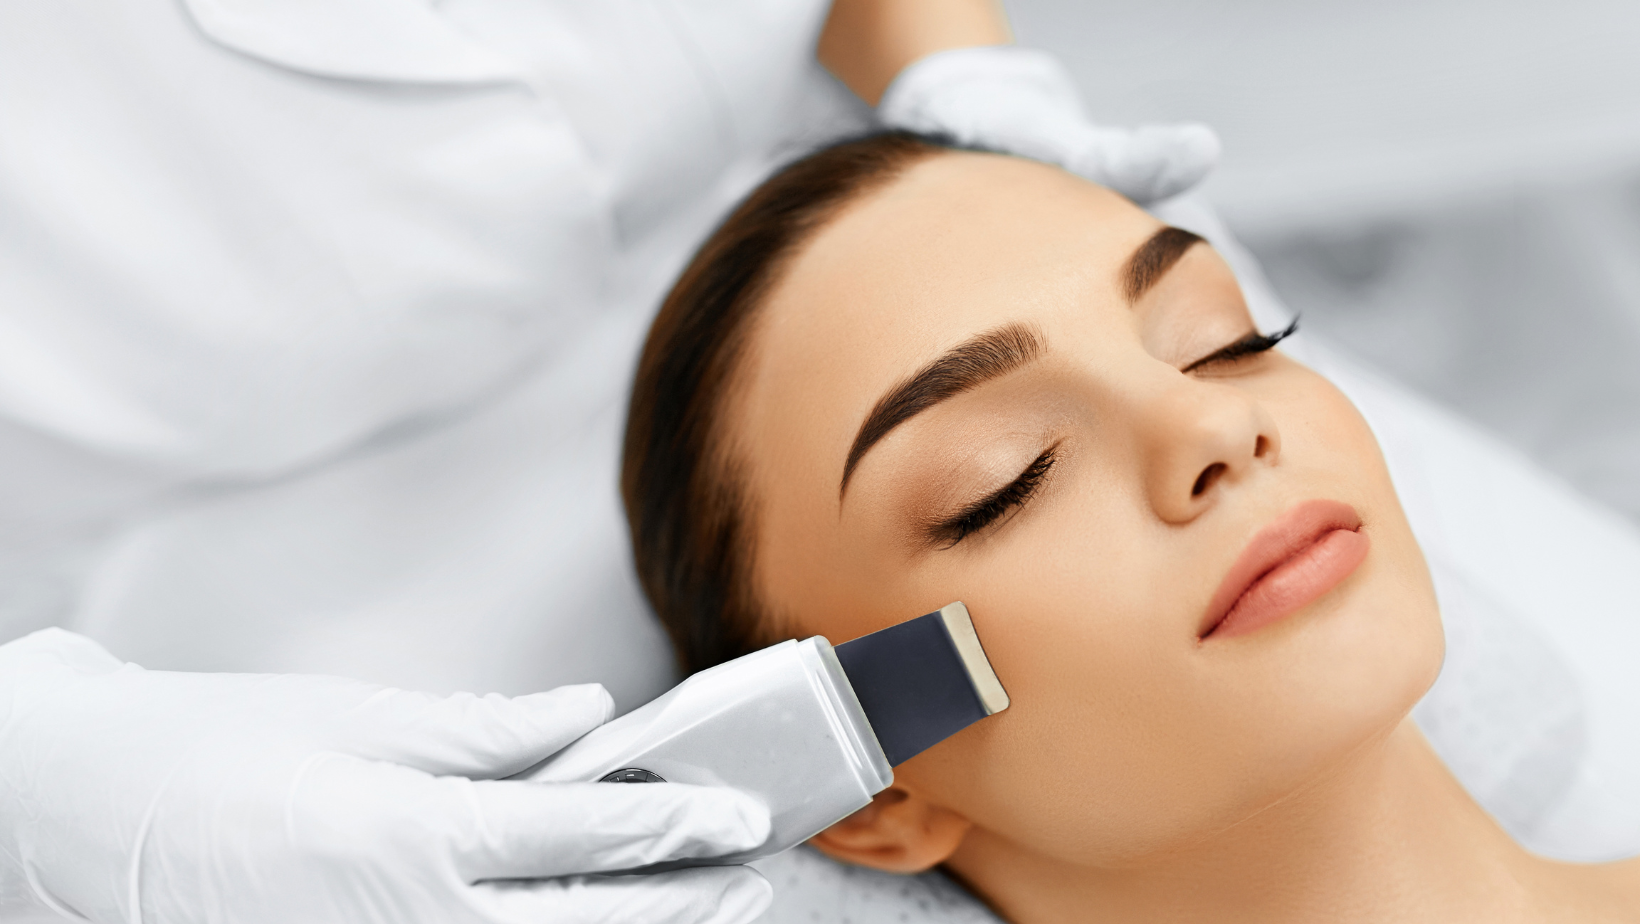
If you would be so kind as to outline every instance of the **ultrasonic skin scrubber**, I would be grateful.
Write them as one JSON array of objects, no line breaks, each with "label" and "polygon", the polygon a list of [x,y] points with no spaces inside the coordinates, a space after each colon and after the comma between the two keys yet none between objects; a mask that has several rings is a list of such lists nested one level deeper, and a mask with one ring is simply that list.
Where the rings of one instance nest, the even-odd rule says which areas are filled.
[{"label": "ultrasonic skin scrubber", "polygon": [[979,720],[1008,708],[1009,700],[984,653],[965,605],[959,603],[834,647],[823,637],[783,642],[695,674],[656,700],[591,732],[519,778],[555,782],[674,782],[735,788],[760,798],[770,809],[772,824],[769,840],[751,851],[697,862],[729,865],[776,854],[799,844],[861,808],[893,782],[892,768]]}]

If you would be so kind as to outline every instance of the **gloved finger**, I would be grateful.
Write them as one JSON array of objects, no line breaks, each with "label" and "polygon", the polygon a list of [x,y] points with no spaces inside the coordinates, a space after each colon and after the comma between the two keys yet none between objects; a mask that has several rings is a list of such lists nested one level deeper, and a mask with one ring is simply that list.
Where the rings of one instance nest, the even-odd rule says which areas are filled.
[{"label": "gloved finger", "polygon": [[424,867],[430,862],[466,884],[487,879],[529,879],[633,869],[664,861],[729,855],[762,844],[770,834],[767,809],[755,799],[732,790],[674,784],[539,783],[509,780],[476,782],[459,776],[434,777],[409,767],[328,752],[308,759],[292,778],[284,803],[285,836],[300,852],[343,865],[353,862]]},{"label": "gloved finger", "polygon": [[382,689],[353,710],[344,723],[347,740],[337,742],[338,749],[363,757],[407,765],[431,774],[499,778],[517,773],[542,760],[609,719],[614,711],[613,701],[601,685],[587,683],[519,697],[460,693],[447,697],[395,689]]},{"label": "gloved finger", "polygon": [[770,821],[766,807],[754,798],[731,789],[677,784],[541,783],[518,781],[488,781],[467,784],[466,803],[478,821],[450,843],[457,869],[465,880],[531,878],[634,869],[663,861],[722,856],[757,847],[769,837]]},{"label": "gloved finger", "polygon": [[95,642],[83,636],[54,627],[37,631],[0,645],[0,665],[11,675],[20,675],[25,671],[72,671],[82,675],[91,676],[119,671],[125,665]]},{"label": "gloved finger", "polygon": [[1120,193],[1136,203],[1143,205],[1182,193],[1200,183],[1216,167],[1222,147],[1216,133],[1205,125],[1184,123],[1169,125],[1146,125],[1133,130],[1095,129],[1066,166],[1074,172]]},{"label": "gloved finger", "polygon": [[485,882],[474,887],[476,901],[502,923],[551,921],[557,924],[745,924],[760,916],[772,900],[772,890],[762,875],[744,866],[689,869],[650,875],[607,877],[581,877],[540,881]]}]

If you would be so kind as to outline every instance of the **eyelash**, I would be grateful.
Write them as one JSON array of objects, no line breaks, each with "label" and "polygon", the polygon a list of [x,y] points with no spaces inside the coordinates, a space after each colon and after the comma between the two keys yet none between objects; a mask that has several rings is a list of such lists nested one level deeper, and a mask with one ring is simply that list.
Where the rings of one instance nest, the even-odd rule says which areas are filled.
[{"label": "eyelash", "polygon": [[988,527],[1015,509],[1023,507],[1037,491],[1055,462],[1058,445],[1044,451],[1010,484],[998,491],[966,507],[950,518],[936,525],[931,532],[931,538],[945,549],[953,547],[967,537]]},{"label": "eyelash", "polygon": [[1269,351],[1282,341],[1297,331],[1299,321],[1296,319],[1284,329],[1270,334],[1263,334],[1255,331],[1237,341],[1183,367],[1182,372],[1188,373],[1207,366],[1236,361],[1250,356]]},{"label": "eyelash", "polygon": [[[944,549],[952,548],[968,537],[987,528],[1011,512],[1024,506],[1035,494],[1055,463],[1058,449],[1057,445],[1042,452],[1013,482],[996,492],[970,505],[932,528],[929,536]],[[1268,351],[1297,331],[1298,322],[1295,320],[1284,329],[1270,334],[1254,332],[1237,341],[1185,366],[1182,371],[1187,373],[1206,366],[1232,362]]]}]

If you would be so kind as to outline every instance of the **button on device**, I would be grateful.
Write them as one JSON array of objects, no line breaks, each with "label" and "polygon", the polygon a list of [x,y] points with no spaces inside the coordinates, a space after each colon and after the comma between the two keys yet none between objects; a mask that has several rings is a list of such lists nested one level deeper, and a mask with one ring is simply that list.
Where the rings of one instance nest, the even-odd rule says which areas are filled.
[{"label": "button on device", "polygon": [[639,768],[625,768],[611,773],[601,778],[598,782],[613,783],[652,783],[667,782],[664,778],[650,771]]}]

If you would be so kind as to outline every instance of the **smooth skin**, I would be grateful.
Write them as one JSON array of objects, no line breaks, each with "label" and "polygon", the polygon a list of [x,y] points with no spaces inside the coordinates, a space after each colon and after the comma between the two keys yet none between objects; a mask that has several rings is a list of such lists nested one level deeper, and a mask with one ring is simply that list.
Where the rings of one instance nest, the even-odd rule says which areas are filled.
[{"label": "smooth skin", "polygon": [[[1438,672],[1444,644],[1430,579],[1369,428],[1347,399],[1324,379],[1276,350],[1183,373],[1182,368],[1254,330],[1229,267],[1206,245],[1193,246],[1153,288],[1130,305],[1119,280],[1127,257],[1161,225],[1117,195],[1049,166],[992,154],[939,153],[851,205],[798,253],[761,308],[727,411],[727,435],[748,472],[755,586],[781,634],[847,640],[959,599],[966,602],[1013,706],[898,767],[895,786],[814,842],[841,860],[906,873],[941,864],[1016,924],[1082,921],[1414,921],[1637,920],[1640,874],[1633,863],[1578,867],[1543,861],[1524,852],[1461,789],[1407,717]],[[1250,537],[1297,503],[1319,497],[1353,505],[1372,544],[1364,563],[1339,585],[1292,616],[1241,637],[1198,639],[1203,610]],[[1034,330],[1046,347],[1035,361],[912,417],[865,454],[843,492],[839,480],[856,430],[883,393],[953,346],[1014,323]],[[1055,462],[1026,504],[952,546],[935,525],[1010,483],[1050,446]]]}]

